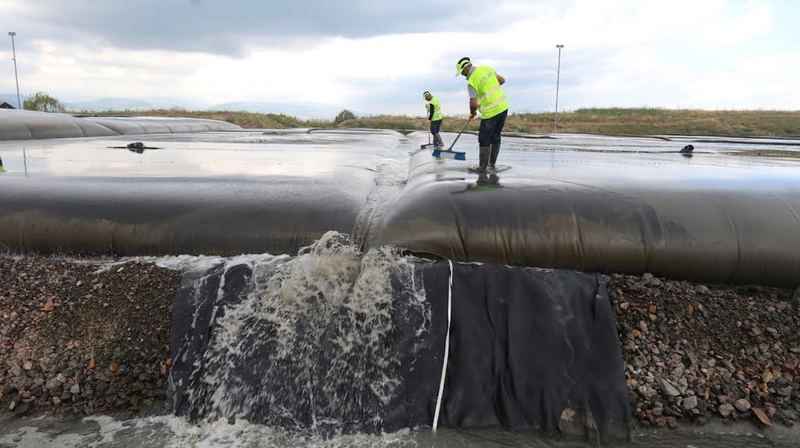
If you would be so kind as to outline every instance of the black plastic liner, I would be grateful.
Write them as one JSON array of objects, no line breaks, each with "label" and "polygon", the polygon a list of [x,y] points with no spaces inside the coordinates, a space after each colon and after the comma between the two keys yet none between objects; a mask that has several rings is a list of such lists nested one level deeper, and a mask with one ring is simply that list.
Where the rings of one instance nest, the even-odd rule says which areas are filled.
[{"label": "black plastic liner", "polygon": [[728,179],[706,180],[702,177],[668,182],[652,181],[646,178],[616,177],[607,173],[576,173],[568,179],[554,178],[526,166],[517,166],[481,183],[463,181],[464,173],[431,164],[426,153],[415,157],[410,181],[386,214],[379,243],[407,248],[414,252],[465,261],[482,261],[515,265],[574,269],[591,272],[643,274],[647,272],[669,278],[730,284],[741,283],[795,287],[800,278],[800,185],[794,180],[765,175],[739,182]]},{"label": "black plastic liner", "polygon": [[102,254],[130,255],[193,254],[237,255],[245,252],[295,253],[298,249],[310,244],[330,229],[349,233],[355,225],[368,185],[361,190],[323,179],[299,187],[297,178],[279,177],[270,179],[170,178],[131,179],[105,178],[11,177],[4,180],[0,192],[0,249],[40,253]]},{"label": "black plastic liner", "polygon": [[[614,316],[602,276],[567,271],[509,267],[486,264],[455,264],[450,352],[439,426],[454,428],[501,427],[516,430],[534,430],[548,433],[577,432],[594,437],[626,436],[630,410]],[[398,385],[388,402],[365,401],[358,407],[342,401],[344,427],[328,429],[351,431],[386,431],[432,425],[439,385],[447,323],[447,305],[450,268],[447,262],[416,264],[416,275],[422,278],[430,312],[429,328],[420,334],[418,327],[426,319],[409,307],[410,295],[395,282],[393,310],[394,336],[385,348],[399,356]],[[214,268],[203,276],[188,276],[174,309],[171,351],[174,364],[170,378],[176,414],[197,418],[230,416],[215,414],[210,398],[213,393],[201,380],[213,368],[202,361],[220,316],[251,290],[251,271],[245,264],[226,269]],[[305,385],[297,385],[291,370],[282,379],[268,383],[274,400],[260,403],[257,393],[247,397],[252,405],[243,416],[252,421],[289,426],[296,429],[321,429],[306,398]],[[250,378],[257,378],[271,361],[270,350],[261,350],[255,359],[237,360],[237,369],[249,369]],[[338,390],[339,397],[365,397],[363,390]],[[320,353],[336,351],[335,333]],[[568,428],[562,415],[573,415],[572,429]],[[316,400],[325,400],[319,390],[314,389]],[[239,371],[236,381],[249,377]],[[276,405],[276,395],[280,402],[280,413]],[[240,413],[242,406],[233,406]]]},{"label": "black plastic liner", "polygon": [[11,140],[88,137],[105,137],[132,134],[176,133],[193,132],[228,131],[241,129],[239,126],[218,120],[178,118],[126,118],[96,117],[78,118],[67,114],[14,110],[0,110],[0,141]]}]

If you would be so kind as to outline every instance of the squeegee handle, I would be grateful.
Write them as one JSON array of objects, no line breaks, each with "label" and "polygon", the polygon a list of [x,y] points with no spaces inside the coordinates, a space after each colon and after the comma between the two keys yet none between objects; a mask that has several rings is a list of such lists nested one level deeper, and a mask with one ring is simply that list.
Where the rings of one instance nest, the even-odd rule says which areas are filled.
[{"label": "squeegee handle", "polygon": [[470,117],[465,123],[461,130],[459,132],[454,140],[448,149],[448,151],[452,151],[452,150],[456,143],[471,121],[473,117]]}]

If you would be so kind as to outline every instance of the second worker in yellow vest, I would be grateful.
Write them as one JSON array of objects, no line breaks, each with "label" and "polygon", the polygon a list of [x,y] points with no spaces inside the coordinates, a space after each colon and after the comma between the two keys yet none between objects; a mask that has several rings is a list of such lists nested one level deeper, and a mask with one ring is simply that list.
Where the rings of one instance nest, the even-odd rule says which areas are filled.
[{"label": "second worker in yellow vest", "polygon": [[432,95],[429,91],[425,91],[423,95],[426,102],[426,108],[428,115],[428,119],[430,122],[430,131],[433,137],[433,142],[436,147],[443,147],[443,142],[440,135],[440,131],[443,120],[443,115],[440,100],[436,97]]},{"label": "second worker in yellow vest", "polygon": [[502,132],[508,112],[509,105],[504,92],[501,86],[505,83],[505,78],[498,74],[491,66],[473,66],[469,57],[464,57],[457,62],[457,73],[463,75],[467,80],[470,99],[469,105],[471,119],[479,111],[481,120],[479,135],[479,171],[484,173],[488,170],[493,172],[500,150]]}]

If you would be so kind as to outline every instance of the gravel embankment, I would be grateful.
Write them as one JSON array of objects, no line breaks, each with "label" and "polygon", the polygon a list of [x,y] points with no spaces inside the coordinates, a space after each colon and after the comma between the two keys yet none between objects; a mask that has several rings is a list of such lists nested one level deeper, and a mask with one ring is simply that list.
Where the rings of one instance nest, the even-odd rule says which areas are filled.
[{"label": "gravel embankment", "polygon": [[96,265],[35,256],[19,257],[1,256],[0,261],[0,412],[9,411],[18,414],[46,411],[83,414],[106,412],[138,412],[163,402],[168,364],[170,312],[179,282],[178,274],[149,264],[129,263],[98,274]]},{"label": "gravel embankment", "polygon": [[[163,404],[169,365],[170,310],[180,281],[180,274],[151,264],[131,262],[99,272],[96,265],[58,258],[0,256],[0,411],[18,414],[44,412],[90,414],[122,411],[136,413]],[[763,425],[780,424],[791,426],[800,418],[800,308],[791,291],[773,288],[712,286],[640,276],[610,276],[609,289],[615,308],[635,419],[647,426],[675,426],[680,422],[701,424],[712,418],[755,421]]]},{"label": "gravel embankment", "polygon": [[792,291],[774,288],[709,286],[677,281],[668,281],[646,275],[641,277],[613,276],[608,287],[617,311],[618,328],[626,365],[626,379],[630,389],[636,418],[645,425],[674,426],[680,421],[702,424],[711,417],[733,420],[749,419],[767,427],[777,422],[791,427],[800,415],[800,311],[794,302]]}]

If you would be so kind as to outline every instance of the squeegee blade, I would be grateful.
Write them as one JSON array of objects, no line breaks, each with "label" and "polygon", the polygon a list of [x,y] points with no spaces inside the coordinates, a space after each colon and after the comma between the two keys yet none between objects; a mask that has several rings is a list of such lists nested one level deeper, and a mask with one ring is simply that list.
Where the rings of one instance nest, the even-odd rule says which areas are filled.
[{"label": "squeegee blade", "polygon": [[432,154],[433,157],[441,159],[466,160],[464,152],[453,151],[445,150],[434,150]]}]

